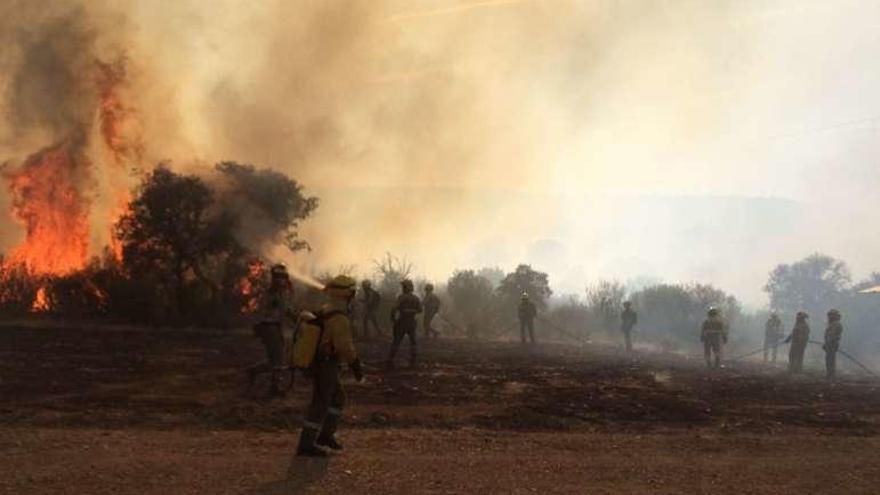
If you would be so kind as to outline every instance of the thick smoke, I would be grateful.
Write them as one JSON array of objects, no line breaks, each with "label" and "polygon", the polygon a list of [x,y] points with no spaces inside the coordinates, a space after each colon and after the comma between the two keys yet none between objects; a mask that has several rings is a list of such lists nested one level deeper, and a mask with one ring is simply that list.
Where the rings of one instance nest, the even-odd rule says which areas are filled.
[{"label": "thick smoke", "polygon": [[[486,264],[512,266],[523,259],[547,266],[561,291],[579,291],[588,278],[648,276],[672,281],[697,279],[727,288],[749,302],[762,303],[760,288],[772,264],[822,250],[851,261],[857,272],[870,270],[870,248],[880,244],[876,234],[844,227],[850,219],[863,220],[866,193],[877,184],[869,159],[876,153],[872,89],[880,80],[875,64],[874,8],[859,2],[779,2],[491,1],[313,0],[246,3],[233,0],[170,1],[59,3],[51,9],[14,5],[5,8],[2,35],[16,49],[2,55],[0,84],[7,95],[22,93],[22,102],[4,99],[3,156],[21,157],[19,149],[38,150],[23,133],[56,135],[77,118],[79,104],[14,81],[26,80],[22,51],[53,29],[72,29],[83,50],[57,51],[63,62],[51,84],[75,76],[60,94],[77,92],[79,67],[122,51],[130,65],[129,89],[139,110],[138,125],[145,147],[143,166],[167,158],[178,168],[198,168],[226,159],[272,166],[301,180],[323,203],[303,232],[315,250],[303,260],[329,268],[354,263],[364,272],[386,249],[411,258],[426,276],[444,277],[452,268]],[[33,108],[27,97],[45,106],[59,106],[59,111]]]}]

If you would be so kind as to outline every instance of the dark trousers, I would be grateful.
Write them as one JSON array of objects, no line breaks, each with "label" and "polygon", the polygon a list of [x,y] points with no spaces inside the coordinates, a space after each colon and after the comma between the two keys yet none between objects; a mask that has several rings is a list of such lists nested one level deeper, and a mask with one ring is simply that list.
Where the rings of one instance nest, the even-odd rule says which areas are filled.
[{"label": "dark trousers", "polygon": [[800,372],[803,368],[803,363],[806,346],[806,342],[802,343],[793,343],[791,345],[789,355],[789,372]]},{"label": "dark trousers", "polygon": [[771,362],[776,362],[777,356],[777,350],[781,336],[774,336],[765,336],[763,354],[763,358],[766,363],[768,360],[768,355],[771,355]]},{"label": "dark trousers", "polygon": [[377,315],[375,310],[366,310],[363,315],[362,322],[362,331],[363,333],[362,338],[369,338],[369,326],[371,323],[375,331],[375,336],[379,338],[382,334],[381,328],[379,325]]},{"label": "dark trousers", "polygon": [[624,340],[626,352],[631,352],[632,350],[631,329],[624,328],[622,331],[624,335]]},{"label": "dark trousers", "polygon": [[432,337],[432,336],[436,338],[439,334],[432,326],[432,322],[436,314],[435,312],[428,312],[426,311],[424,315],[423,321],[424,333],[426,339]]},{"label": "dark trousers", "polygon": [[339,379],[339,365],[337,359],[318,355],[313,370],[313,391],[311,401],[308,407],[303,427],[303,435],[309,439],[328,439],[333,437],[337,429],[346,398],[344,389]]},{"label": "dark trousers", "polygon": [[266,361],[259,363],[248,368],[248,372],[254,377],[271,371],[271,386],[273,391],[278,389],[281,374],[284,370],[284,341],[282,331],[281,323],[260,323],[255,328],[256,333],[262,341],[266,354]]},{"label": "dark trousers", "polygon": [[826,373],[828,378],[834,378],[836,374],[836,358],[838,349],[833,347],[827,347],[825,359],[826,359]]},{"label": "dark trousers", "polygon": [[520,319],[521,337],[522,343],[526,343],[527,339],[527,333],[532,344],[536,343],[535,342],[534,327],[534,319]]},{"label": "dark trousers", "polygon": [[393,363],[400,346],[405,336],[409,336],[410,350],[410,364],[413,365],[416,363],[417,354],[416,319],[398,319],[394,325],[393,340],[388,361]]},{"label": "dark trousers", "polygon": [[716,333],[707,333],[704,338],[704,356],[706,361],[707,367],[713,367],[712,362],[712,357],[714,353],[714,367],[719,368],[721,363],[723,348],[723,335]]}]

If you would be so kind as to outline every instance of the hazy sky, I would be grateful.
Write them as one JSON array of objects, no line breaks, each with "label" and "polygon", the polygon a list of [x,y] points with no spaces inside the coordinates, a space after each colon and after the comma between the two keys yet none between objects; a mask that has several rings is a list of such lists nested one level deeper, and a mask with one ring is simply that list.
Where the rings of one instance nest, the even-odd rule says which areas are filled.
[{"label": "hazy sky", "polygon": [[[325,199],[318,214],[304,227],[316,250],[292,262],[327,267],[356,264],[363,274],[385,250],[410,257],[424,275],[443,279],[453,269],[487,264],[510,268],[522,259],[549,270],[558,292],[578,292],[597,277],[712,282],[752,304],[763,304],[762,286],[774,262],[794,260],[818,250],[848,260],[857,277],[880,267],[873,256],[880,244],[869,216],[880,180],[877,175],[880,69],[880,1],[748,0],[428,0],[164,1],[146,2],[85,2],[83,12],[97,33],[96,55],[123,50],[132,63],[132,98],[139,101],[148,156],[192,171],[223,158],[276,167],[292,174]],[[17,23],[39,31],[41,22]]]}]

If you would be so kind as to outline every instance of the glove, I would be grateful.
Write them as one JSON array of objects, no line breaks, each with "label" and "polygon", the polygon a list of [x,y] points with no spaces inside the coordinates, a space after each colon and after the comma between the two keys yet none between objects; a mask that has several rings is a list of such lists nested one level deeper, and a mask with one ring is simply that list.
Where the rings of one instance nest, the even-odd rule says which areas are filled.
[{"label": "glove", "polygon": [[363,372],[362,365],[359,359],[355,359],[350,366],[352,372],[357,382],[362,382],[364,377]]}]

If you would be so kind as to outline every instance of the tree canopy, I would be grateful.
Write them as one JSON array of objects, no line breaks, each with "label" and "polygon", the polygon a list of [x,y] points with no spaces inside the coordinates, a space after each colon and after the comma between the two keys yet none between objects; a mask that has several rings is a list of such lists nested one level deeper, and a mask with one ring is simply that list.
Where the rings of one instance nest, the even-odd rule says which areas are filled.
[{"label": "tree canopy", "polygon": [[506,275],[501,281],[497,289],[500,294],[506,298],[510,302],[518,300],[521,295],[525,293],[528,294],[535,304],[540,307],[545,307],[548,299],[552,294],[549,284],[549,278],[547,273],[536,271],[529,265],[525,264],[521,264],[512,272]]}]

